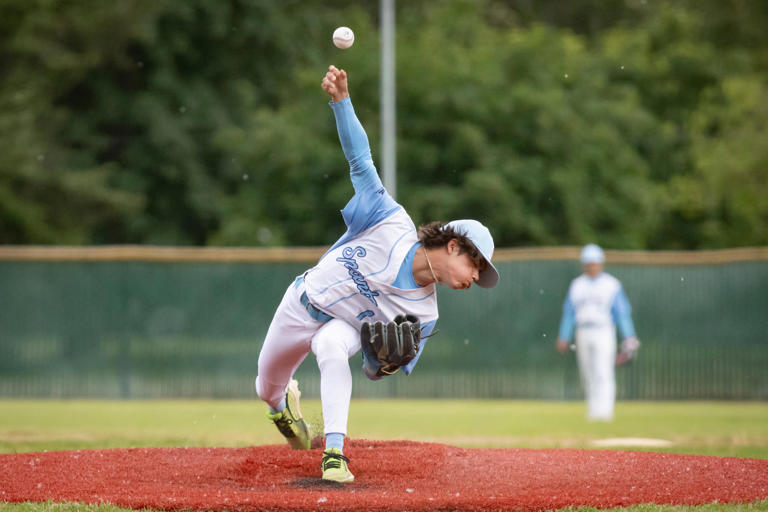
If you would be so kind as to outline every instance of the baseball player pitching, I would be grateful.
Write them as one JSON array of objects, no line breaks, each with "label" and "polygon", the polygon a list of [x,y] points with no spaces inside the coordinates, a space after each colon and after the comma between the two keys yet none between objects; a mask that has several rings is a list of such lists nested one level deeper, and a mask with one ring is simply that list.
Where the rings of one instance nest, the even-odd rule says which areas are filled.
[{"label": "baseball player pitching", "polygon": [[[556,348],[561,352],[567,352],[571,338],[575,330],[575,346],[581,378],[586,397],[588,419],[594,421],[611,421],[613,417],[616,390],[614,364],[624,364],[635,356],[640,344],[636,337],[631,315],[631,307],[621,284],[615,277],[603,271],[605,259],[603,250],[595,244],[588,244],[582,250],[580,259],[583,266],[583,273],[572,281],[563,305],[563,311]],[[623,338],[621,351],[617,356],[616,328],[617,324]]]},{"label": "baseball player pitching", "polygon": [[325,441],[321,464],[322,479],[348,483],[354,479],[343,453],[352,385],[349,358],[362,349],[363,370],[368,379],[377,380],[402,370],[406,375],[412,372],[438,319],[436,284],[442,284],[453,289],[467,289],[474,284],[487,288],[495,286],[500,276],[491,261],[494,248],[493,238],[487,228],[475,220],[457,220],[448,223],[432,222],[417,229],[407,213],[384,188],[374,165],[366,133],[356,115],[349,96],[347,73],[331,65],[322,80],[322,89],[329,94],[341,145],[349,165],[354,195],[341,212],[347,230],[313,267],[297,277],[287,290],[272,320],[259,356],[256,388],[258,395],[269,407],[268,416],[294,449],[310,449],[311,432],[300,411],[298,385],[292,376],[310,351],[315,354],[320,372]]}]

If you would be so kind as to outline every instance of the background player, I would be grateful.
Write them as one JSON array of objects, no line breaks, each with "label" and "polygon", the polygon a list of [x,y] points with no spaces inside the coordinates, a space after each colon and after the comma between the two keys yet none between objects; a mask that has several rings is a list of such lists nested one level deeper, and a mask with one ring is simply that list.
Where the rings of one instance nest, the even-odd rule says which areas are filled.
[{"label": "background player", "polygon": [[[633,357],[639,346],[631,316],[631,307],[618,279],[602,270],[605,259],[603,250],[595,244],[589,244],[583,248],[580,259],[585,272],[571,282],[564,304],[556,348],[561,352],[567,351],[571,337],[575,329],[575,341],[578,364],[586,398],[588,419],[595,421],[612,421],[616,391],[614,366],[617,362],[622,364]],[[616,330],[617,324],[623,337],[622,351],[617,359]]]},{"label": "background player", "polygon": [[[355,194],[341,212],[348,229],[317,263],[289,286],[271,322],[259,357],[256,387],[259,397],[269,405],[269,417],[294,448],[310,448],[310,432],[299,411],[299,391],[293,375],[310,350],[316,355],[321,377],[321,399],[325,433],[325,449],[321,465],[324,479],[347,483],[354,479],[343,454],[352,384],[348,359],[360,349],[360,331],[363,322],[391,321],[399,314],[413,314],[421,321],[422,339],[431,333],[438,317],[435,284],[440,283],[454,289],[467,289],[474,283],[487,288],[495,286],[500,276],[491,262],[494,246],[491,232],[476,220],[458,220],[446,224],[434,222],[416,229],[410,217],[384,188],[373,163],[366,133],[356,116],[349,96],[346,72],[331,65],[322,82],[322,89],[329,94],[341,145],[350,167],[350,177]],[[380,372],[365,359],[363,368],[367,376],[374,380],[381,378]],[[409,375],[425,348],[423,340],[415,359],[402,368]]]}]

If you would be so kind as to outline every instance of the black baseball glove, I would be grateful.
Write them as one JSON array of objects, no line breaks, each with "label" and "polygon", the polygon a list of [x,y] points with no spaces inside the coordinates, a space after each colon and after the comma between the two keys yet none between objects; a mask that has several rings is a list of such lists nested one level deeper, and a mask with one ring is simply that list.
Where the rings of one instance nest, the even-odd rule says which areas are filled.
[{"label": "black baseball glove", "polygon": [[398,371],[400,367],[406,365],[414,359],[418,352],[421,339],[421,332],[420,321],[414,315],[397,315],[393,321],[387,322],[365,322],[361,328],[361,348],[365,373],[371,379],[375,380],[380,377],[393,374]]}]

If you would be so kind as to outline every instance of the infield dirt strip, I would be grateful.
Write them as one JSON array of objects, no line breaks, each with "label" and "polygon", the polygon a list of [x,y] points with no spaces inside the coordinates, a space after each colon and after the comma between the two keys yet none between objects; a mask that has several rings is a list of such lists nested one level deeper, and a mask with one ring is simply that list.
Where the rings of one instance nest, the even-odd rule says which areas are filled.
[{"label": "infield dirt strip", "polygon": [[739,503],[768,498],[768,460],[624,451],[592,450],[466,449],[441,444],[349,440],[345,447],[356,482],[346,485],[325,483],[319,478],[321,450],[293,451],[282,445],[235,448],[149,448],[44,452],[0,455],[0,501],[13,502],[54,500],[112,504],[133,508],[233,511],[271,510],[542,510],[585,505],[603,508],[644,503],[669,504]]}]

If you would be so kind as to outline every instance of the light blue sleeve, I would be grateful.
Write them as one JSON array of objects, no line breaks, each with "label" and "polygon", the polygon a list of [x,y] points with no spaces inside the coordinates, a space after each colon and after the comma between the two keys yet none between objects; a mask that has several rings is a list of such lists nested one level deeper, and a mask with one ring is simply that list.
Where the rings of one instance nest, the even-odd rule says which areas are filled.
[{"label": "light blue sleeve", "polygon": [[421,341],[420,345],[419,350],[415,358],[402,369],[406,375],[410,375],[418,361],[423,351],[427,341],[428,341],[427,337],[431,335],[433,331],[436,324],[435,320],[421,324]]},{"label": "light blue sleeve", "polygon": [[335,116],[338,135],[346,158],[350,167],[350,178],[356,193],[341,212],[348,230],[342,239],[350,238],[383,220],[401,207],[384,188],[374,165],[367,135],[355,113],[351,100],[349,96],[340,102],[329,102]]},{"label": "light blue sleeve", "polygon": [[631,307],[623,288],[620,288],[614,299],[611,309],[611,314],[614,321],[618,326],[621,334],[621,338],[636,337],[636,335],[631,315]]},{"label": "light blue sleeve", "polygon": [[563,304],[563,312],[560,324],[558,339],[570,340],[573,334],[575,322],[575,310],[572,302],[570,299],[570,289]]}]

